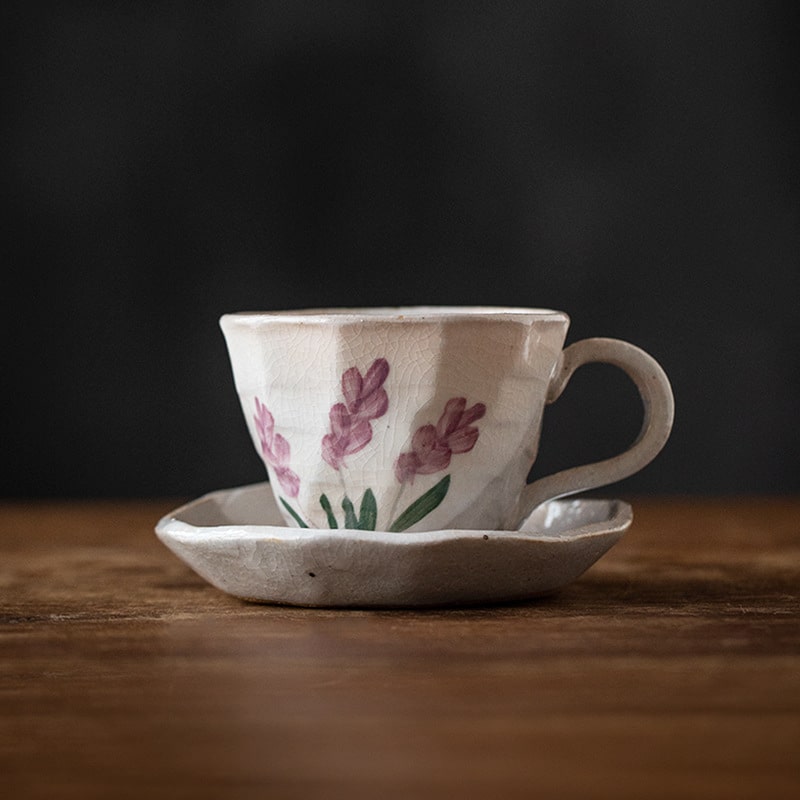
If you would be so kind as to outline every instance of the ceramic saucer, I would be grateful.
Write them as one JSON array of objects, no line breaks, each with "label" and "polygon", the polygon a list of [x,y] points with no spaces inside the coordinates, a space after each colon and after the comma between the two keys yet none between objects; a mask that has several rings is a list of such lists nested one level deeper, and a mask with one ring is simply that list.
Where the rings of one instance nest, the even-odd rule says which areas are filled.
[{"label": "ceramic saucer", "polygon": [[577,499],[551,501],[537,508],[518,531],[443,530],[417,533],[400,533],[290,528],[285,525],[267,482],[210,493],[173,511],[158,522],[156,532],[161,541],[203,578],[222,591],[246,600],[279,604],[320,607],[403,607],[482,603],[521,600],[553,592],[576,579],[619,540],[632,523],[632,507],[619,500]]}]

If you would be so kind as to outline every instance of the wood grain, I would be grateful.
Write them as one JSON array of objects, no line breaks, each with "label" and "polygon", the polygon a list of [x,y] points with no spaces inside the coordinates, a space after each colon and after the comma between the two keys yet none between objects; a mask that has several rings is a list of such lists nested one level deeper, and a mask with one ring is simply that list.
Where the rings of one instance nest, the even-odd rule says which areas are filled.
[{"label": "wood grain", "polygon": [[800,498],[735,498],[713,500],[633,499],[636,520],[626,538],[577,582],[553,597],[525,604],[422,611],[326,611],[262,606],[240,602],[210,587],[175,559],[154,537],[153,524],[178,501],[0,504],[0,778],[8,798],[193,797],[527,798],[532,797],[779,798],[800,796]]}]

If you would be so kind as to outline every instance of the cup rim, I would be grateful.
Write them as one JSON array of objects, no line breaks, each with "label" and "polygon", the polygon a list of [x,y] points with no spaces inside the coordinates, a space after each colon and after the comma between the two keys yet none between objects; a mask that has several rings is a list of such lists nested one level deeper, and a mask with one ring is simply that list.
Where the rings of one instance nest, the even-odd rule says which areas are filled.
[{"label": "cup rim", "polygon": [[544,308],[532,308],[507,306],[466,306],[418,305],[420,306],[318,308],[264,311],[243,311],[226,313],[220,317],[220,324],[253,325],[266,325],[282,323],[324,324],[361,323],[402,324],[449,321],[506,321],[510,319],[522,321],[550,321],[569,322],[569,317],[565,312]]}]

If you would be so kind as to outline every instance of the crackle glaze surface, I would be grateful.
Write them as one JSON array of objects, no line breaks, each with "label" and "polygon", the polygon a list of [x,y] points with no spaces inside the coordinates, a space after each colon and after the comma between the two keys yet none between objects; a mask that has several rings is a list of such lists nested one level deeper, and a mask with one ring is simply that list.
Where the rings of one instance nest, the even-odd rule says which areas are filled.
[{"label": "crackle glaze surface", "polygon": [[352,528],[393,531],[507,527],[538,446],[540,422],[550,379],[562,347],[568,324],[567,315],[546,311],[474,309],[450,310],[418,308],[363,312],[304,314],[233,314],[221,319],[231,359],[236,387],[255,447],[263,459],[286,524],[319,528]]},{"label": "crackle glaze surface", "polygon": [[619,540],[633,521],[630,505],[614,500],[560,500],[540,505],[519,531],[453,530],[407,533],[354,530],[316,530],[286,527],[268,485],[264,483],[209,494],[172,512],[159,522],[155,531],[163,543],[212,585],[234,596],[255,601],[305,606],[370,607],[430,606],[522,600],[555,591],[576,579]]},{"label": "crackle glaze surface", "polygon": [[[662,450],[671,430],[675,405],[667,376],[652,357],[627,342],[601,338],[584,339],[562,350],[570,320],[565,313],[540,309],[415,307],[394,309],[356,309],[230,314],[220,320],[230,355],[235,384],[254,445],[264,462],[285,523],[303,528],[382,530],[392,532],[452,529],[515,530],[540,503],[618,481],[640,470]],[[644,407],[642,432],[631,447],[611,459],[571,468],[526,485],[526,478],[537,455],[544,405],[557,399],[577,368],[594,360],[621,367],[637,385]]]}]

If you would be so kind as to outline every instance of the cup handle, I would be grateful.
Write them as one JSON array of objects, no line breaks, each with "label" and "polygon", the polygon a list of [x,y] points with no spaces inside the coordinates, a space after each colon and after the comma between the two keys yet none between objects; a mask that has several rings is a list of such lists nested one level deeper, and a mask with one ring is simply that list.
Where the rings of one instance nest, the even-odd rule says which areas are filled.
[{"label": "cup handle", "polygon": [[558,399],[577,368],[589,362],[607,363],[619,367],[631,378],[638,390],[643,404],[644,416],[641,431],[632,446],[621,454],[605,460],[568,469],[540,479],[526,486],[520,496],[514,515],[514,528],[518,528],[537,506],[547,501],[610,484],[630,476],[643,468],[660,452],[669,437],[674,417],[674,400],[669,380],[663,369],[649,354],[629,343],[620,340],[605,338],[589,338],[571,345],[563,351],[553,374],[546,398],[548,405]]}]

